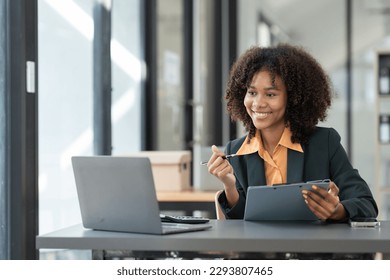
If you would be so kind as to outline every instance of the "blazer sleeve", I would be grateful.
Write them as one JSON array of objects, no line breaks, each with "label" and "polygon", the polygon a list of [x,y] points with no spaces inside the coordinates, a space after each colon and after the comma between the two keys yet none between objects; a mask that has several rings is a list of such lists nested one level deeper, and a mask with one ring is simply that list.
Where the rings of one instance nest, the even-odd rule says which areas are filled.
[{"label": "blazer sleeve", "polygon": [[[238,166],[232,162],[231,163],[232,165],[235,173],[236,181],[236,188],[239,194],[239,199],[237,203],[232,207],[231,208],[228,206],[225,191],[222,192],[219,197],[218,201],[221,207],[220,207],[224,214],[227,219],[243,219],[244,215],[246,200],[246,188],[245,190],[237,177],[236,173],[236,169],[240,167]],[[232,150],[232,142],[230,142],[226,145],[225,154],[229,154],[234,153],[239,149],[233,148]],[[238,160],[237,158],[233,158],[234,160]]]},{"label": "blazer sleeve", "polygon": [[339,188],[339,194],[340,200],[347,212],[348,218],[359,217],[376,217],[378,214],[378,208],[368,185],[360,175],[357,169],[354,169],[351,164],[345,151],[340,142],[341,137],[339,135],[334,129],[329,129],[329,165],[331,180],[334,181]]}]

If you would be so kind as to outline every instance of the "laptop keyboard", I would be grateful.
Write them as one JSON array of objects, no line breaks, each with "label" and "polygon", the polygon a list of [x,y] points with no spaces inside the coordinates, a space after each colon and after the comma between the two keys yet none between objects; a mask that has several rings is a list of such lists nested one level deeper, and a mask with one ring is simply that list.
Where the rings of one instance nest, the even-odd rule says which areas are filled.
[{"label": "laptop keyboard", "polygon": [[160,217],[162,222],[171,223],[193,224],[201,224],[209,222],[209,220],[208,218],[192,216],[180,216],[166,215],[160,214]]}]

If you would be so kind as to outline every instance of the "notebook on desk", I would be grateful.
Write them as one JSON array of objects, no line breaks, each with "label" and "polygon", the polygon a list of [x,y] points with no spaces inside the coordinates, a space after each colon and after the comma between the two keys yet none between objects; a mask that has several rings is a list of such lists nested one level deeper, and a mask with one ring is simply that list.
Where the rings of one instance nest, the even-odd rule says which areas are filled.
[{"label": "notebook on desk", "polygon": [[159,234],[168,234],[202,230],[210,228],[210,225],[199,225],[172,223],[161,223],[160,214],[154,183],[151,164],[149,158],[101,156],[80,156],[78,157],[72,157],[72,163],[83,225],[86,228],[98,230],[116,231],[136,233]]}]

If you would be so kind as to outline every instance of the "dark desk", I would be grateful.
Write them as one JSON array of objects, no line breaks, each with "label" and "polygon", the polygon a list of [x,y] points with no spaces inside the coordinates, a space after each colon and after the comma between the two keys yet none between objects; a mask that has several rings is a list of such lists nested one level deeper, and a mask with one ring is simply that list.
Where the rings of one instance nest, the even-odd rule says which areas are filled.
[{"label": "dark desk", "polygon": [[159,202],[160,210],[165,211],[184,211],[184,215],[193,215],[193,212],[198,210],[208,212],[208,216],[211,218],[216,218],[215,204],[214,199],[216,192],[206,191],[184,190],[186,191],[161,191],[157,192],[157,197]]},{"label": "dark desk", "polygon": [[229,254],[233,252],[286,252],[309,253],[390,253],[390,221],[383,221],[380,228],[352,228],[347,224],[323,224],[302,222],[298,223],[290,222],[268,222],[258,223],[239,220],[211,220],[213,228],[205,231],[161,236],[152,235],[88,230],[84,229],[81,224],[47,234],[38,236],[36,240],[37,249],[49,248],[105,250],[156,252],[171,251],[196,253],[203,252],[211,253],[216,252]]}]

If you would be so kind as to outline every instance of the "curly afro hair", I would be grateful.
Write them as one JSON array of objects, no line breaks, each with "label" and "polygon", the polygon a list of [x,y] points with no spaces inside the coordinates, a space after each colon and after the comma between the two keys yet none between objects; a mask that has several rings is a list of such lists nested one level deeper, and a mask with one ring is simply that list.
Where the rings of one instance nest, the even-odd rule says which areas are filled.
[{"label": "curly afro hair", "polygon": [[318,123],[326,119],[327,111],[331,104],[332,96],[331,81],[319,63],[305,50],[301,47],[284,44],[280,44],[275,47],[252,47],[239,57],[233,65],[231,69],[225,97],[227,101],[227,108],[232,120],[238,120],[242,122],[248,134],[248,140],[256,135],[256,129],[244,105],[244,99],[248,88],[255,74],[260,71],[269,71],[274,82],[276,76],[280,76],[286,87],[288,101],[285,116],[285,123],[288,124],[292,132],[291,142],[305,144]]}]

